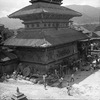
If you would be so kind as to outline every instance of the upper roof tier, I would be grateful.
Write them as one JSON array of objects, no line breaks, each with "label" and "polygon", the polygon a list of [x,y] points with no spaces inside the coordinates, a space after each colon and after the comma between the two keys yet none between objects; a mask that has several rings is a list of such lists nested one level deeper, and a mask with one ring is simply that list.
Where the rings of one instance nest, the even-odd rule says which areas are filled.
[{"label": "upper roof tier", "polygon": [[44,2],[56,4],[61,5],[62,4],[62,0],[32,0],[30,1],[33,5],[33,3],[38,2]]},{"label": "upper roof tier", "polygon": [[[25,7],[15,12],[10,15],[9,14],[9,18],[22,18],[26,16],[28,17],[28,16],[32,15],[33,16],[37,14],[43,14],[41,13],[46,14],[51,14],[56,15],[63,16],[67,17],[68,15],[72,17],[71,18],[76,16],[80,16],[83,14],[80,13],[65,7],[61,6],[57,4],[51,3],[50,2],[50,0],[40,0],[42,1],[38,0],[32,0],[31,2],[34,4]],[[62,0],[56,0],[54,1],[59,1],[59,2]],[[49,2],[42,2],[44,1],[49,1]],[[55,0],[51,0],[53,1]]]}]

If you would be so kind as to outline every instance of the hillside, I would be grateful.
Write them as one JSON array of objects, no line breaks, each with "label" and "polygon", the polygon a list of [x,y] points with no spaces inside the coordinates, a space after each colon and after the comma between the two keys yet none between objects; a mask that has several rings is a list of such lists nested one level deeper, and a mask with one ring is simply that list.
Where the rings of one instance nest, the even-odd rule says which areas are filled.
[{"label": "hillside", "polygon": [[100,9],[100,7],[97,8]]},{"label": "hillside", "polygon": [[86,5],[68,5],[70,6],[65,6],[67,7],[74,10],[79,12],[83,14],[82,15],[84,16],[80,17],[73,18],[73,21],[80,24],[93,23],[98,23],[99,21],[100,14],[100,10],[99,6],[98,8]]},{"label": "hillside", "polygon": [[18,19],[11,19],[7,17],[3,17],[1,18],[0,19],[0,24],[4,24],[6,28],[15,29],[17,29],[23,27],[25,26],[21,23],[22,21]]},{"label": "hillside", "polygon": [[97,24],[86,24],[82,25],[84,28],[90,31],[94,32],[96,27],[99,25]]},{"label": "hillside", "polygon": [[[82,13],[83,16],[79,17],[76,17],[72,19],[75,23],[81,24],[85,24],[89,23],[92,24],[90,23],[94,24],[92,23],[97,24],[99,22],[100,12],[100,7],[95,8],[95,7],[84,5],[85,6],[81,5],[71,5],[67,6],[64,6],[74,10],[79,12]],[[17,29],[23,27],[25,26],[20,22],[23,22],[18,19],[10,19],[7,17],[1,17],[0,20],[0,24],[3,24],[7,27],[13,29]],[[0,13],[1,16],[3,14],[1,13]]]}]

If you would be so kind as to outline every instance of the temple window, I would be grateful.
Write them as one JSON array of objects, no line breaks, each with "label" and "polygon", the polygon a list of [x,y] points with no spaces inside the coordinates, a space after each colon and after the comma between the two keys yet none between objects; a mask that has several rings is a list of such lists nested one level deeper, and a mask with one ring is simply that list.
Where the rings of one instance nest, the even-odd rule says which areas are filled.
[{"label": "temple window", "polygon": [[64,22],[64,27],[66,27],[66,24]]},{"label": "temple window", "polygon": [[46,27],[47,26],[45,22],[44,26]]},{"label": "temple window", "polygon": [[68,26],[68,23],[66,23],[66,26]]},{"label": "temple window", "polygon": [[53,23],[53,27],[55,27],[55,23]]},{"label": "temple window", "polygon": [[34,27],[34,24],[32,24],[32,27]]},{"label": "temple window", "polygon": [[39,26],[39,24],[35,24],[37,25],[38,28]]},{"label": "temple window", "polygon": [[29,24],[27,24],[27,28],[29,28]]},{"label": "temple window", "polygon": [[51,25],[49,22],[48,24],[49,28]]}]

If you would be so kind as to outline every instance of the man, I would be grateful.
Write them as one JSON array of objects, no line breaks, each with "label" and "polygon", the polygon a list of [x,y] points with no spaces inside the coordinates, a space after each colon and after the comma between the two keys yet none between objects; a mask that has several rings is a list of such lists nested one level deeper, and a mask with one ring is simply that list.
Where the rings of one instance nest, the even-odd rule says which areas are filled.
[{"label": "man", "polygon": [[90,69],[92,74],[94,70],[93,64],[90,64]]},{"label": "man", "polygon": [[4,81],[7,82],[8,82],[6,73],[4,73],[3,76]]},{"label": "man", "polygon": [[57,87],[62,88],[63,78],[62,76],[59,80],[59,86]]},{"label": "man", "polygon": [[78,67],[77,68],[76,66],[75,71],[78,72]]},{"label": "man", "polygon": [[47,74],[44,74],[43,77],[43,82],[45,90],[47,90],[46,87],[47,83],[46,80]]},{"label": "man", "polygon": [[58,73],[58,72],[55,68],[55,74],[57,77],[58,78],[59,78]]},{"label": "man", "polygon": [[72,73],[70,82],[74,82],[74,73],[73,75]]},{"label": "man", "polygon": [[68,84],[70,83],[68,82],[66,87],[68,95],[71,96],[70,91],[72,87]]},{"label": "man", "polygon": [[13,79],[15,79],[16,81],[17,77],[17,72],[16,69],[13,73]]}]

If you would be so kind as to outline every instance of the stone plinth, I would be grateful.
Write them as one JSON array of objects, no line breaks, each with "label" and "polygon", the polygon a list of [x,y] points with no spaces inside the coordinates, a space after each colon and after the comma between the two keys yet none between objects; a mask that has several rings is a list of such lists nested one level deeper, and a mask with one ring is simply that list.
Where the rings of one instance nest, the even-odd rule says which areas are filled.
[{"label": "stone plinth", "polygon": [[17,88],[17,93],[13,94],[12,99],[13,100],[28,100],[24,94],[20,92],[19,93],[19,88]]}]

